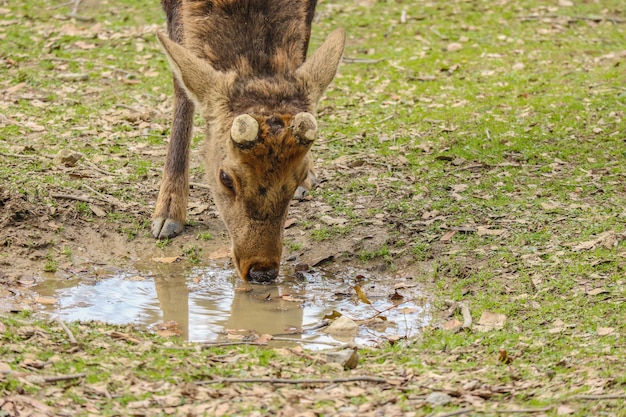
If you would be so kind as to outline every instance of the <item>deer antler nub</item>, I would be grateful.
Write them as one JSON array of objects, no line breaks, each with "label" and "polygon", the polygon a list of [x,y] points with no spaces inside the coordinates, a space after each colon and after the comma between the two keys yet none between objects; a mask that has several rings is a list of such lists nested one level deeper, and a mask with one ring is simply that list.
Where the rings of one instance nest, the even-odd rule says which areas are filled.
[{"label": "deer antler nub", "polygon": [[292,121],[291,128],[294,134],[302,144],[307,144],[314,141],[317,135],[318,127],[315,117],[310,113],[306,112],[302,112],[295,115]]},{"label": "deer antler nub", "polygon": [[231,129],[231,137],[233,141],[241,145],[251,144],[256,141],[259,130],[259,125],[256,119],[248,114],[243,114],[235,117]]}]

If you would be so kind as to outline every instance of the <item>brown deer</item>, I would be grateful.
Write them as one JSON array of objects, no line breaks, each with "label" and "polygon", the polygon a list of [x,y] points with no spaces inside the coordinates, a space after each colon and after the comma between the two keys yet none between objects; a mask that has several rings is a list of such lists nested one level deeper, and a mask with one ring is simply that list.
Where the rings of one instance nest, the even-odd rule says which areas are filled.
[{"label": "brown deer", "polygon": [[306,57],[316,0],[161,0],[167,16],[168,35],[156,33],[174,73],[174,116],[164,173],[153,219],[152,232],[155,238],[170,238],[181,232],[185,222],[189,183],[189,152],[194,112],[196,107],[205,120],[207,138],[203,152],[207,179],[218,209],[231,237],[233,262],[241,278],[257,282],[270,282],[277,278],[282,249],[283,230],[290,199],[310,189],[314,178],[310,149],[319,129],[314,116],[319,99],[334,77],[344,49],[345,34],[342,29],[335,30],[307,61]]}]

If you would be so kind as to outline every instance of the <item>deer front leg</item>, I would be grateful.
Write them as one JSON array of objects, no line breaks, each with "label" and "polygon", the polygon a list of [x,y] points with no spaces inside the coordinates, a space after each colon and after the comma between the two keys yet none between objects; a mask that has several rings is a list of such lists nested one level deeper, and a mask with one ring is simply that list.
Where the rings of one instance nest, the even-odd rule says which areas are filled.
[{"label": "deer front leg", "polygon": [[155,238],[162,239],[173,237],[180,233],[183,229],[186,217],[186,212],[189,190],[189,161],[190,145],[193,127],[194,103],[188,98],[176,79],[174,79],[175,100],[174,105],[174,117],[163,176],[153,218],[152,233]]},{"label": "deer front leg", "polygon": [[308,174],[304,181],[298,186],[294,195],[293,199],[300,200],[304,199],[308,195],[314,185],[315,186],[317,183],[317,175],[314,166],[313,158],[310,149],[308,155],[309,165],[309,169]]}]

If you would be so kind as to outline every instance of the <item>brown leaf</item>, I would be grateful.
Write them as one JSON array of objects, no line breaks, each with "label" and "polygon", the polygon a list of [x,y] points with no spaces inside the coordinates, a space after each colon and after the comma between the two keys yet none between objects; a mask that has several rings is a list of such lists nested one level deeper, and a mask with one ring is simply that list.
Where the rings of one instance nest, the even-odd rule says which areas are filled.
[{"label": "brown leaf", "polygon": [[442,328],[445,330],[455,330],[460,329],[463,323],[460,321],[456,319],[452,319],[447,321],[442,324]]},{"label": "brown leaf", "polygon": [[152,261],[159,263],[170,264],[174,263],[181,259],[181,257],[179,256],[176,256],[172,257],[162,257],[152,258]]},{"label": "brown leaf", "polygon": [[442,242],[449,242],[453,239],[452,238],[456,233],[456,231],[455,230],[451,230],[447,232],[440,238],[441,243]]},{"label": "brown leaf", "polygon": [[96,45],[91,43],[89,43],[82,41],[78,41],[73,44],[78,48],[84,50],[88,50],[96,48]]},{"label": "brown leaf", "polygon": [[114,331],[113,331],[108,334],[112,337],[111,338],[124,340],[132,344],[138,344],[142,341],[138,339],[133,337],[128,334],[120,332]]},{"label": "brown leaf", "polygon": [[478,236],[499,236],[504,235],[508,232],[507,231],[503,229],[491,229],[487,227],[482,226],[478,226],[480,227],[477,227],[476,232]]},{"label": "brown leaf", "polygon": [[53,297],[45,296],[39,296],[35,301],[36,303],[44,305],[53,305],[57,303],[57,299]]},{"label": "brown leaf", "polygon": [[478,323],[474,328],[479,331],[483,331],[498,330],[503,328],[506,322],[507,317],[503,314],[494,313],[489,311],[483,311],[480,319]]},{"label": "brown leaf", "polygon": [[509,355],[508,357],[507,351],[504,349],[500,349],[499,354],[499,361],[502,363],[507,364],[511,364],[513,360]]},{"label": "brown leaf", "polygon": [[106,212],[98,206],[94,204],[90,203],[89,202],[89,207],[94,214],[98,217],[106,217]]},{"label": "brown leaf", "polygon": [[601,327],[596,329],[599,336],[604,336],[614,334],[615,330],[615,328],[609,327]]},{"label": "brown leaf", "polygon": [[392,300],[403,300],[404,298],[404,296],[398,293],[397,290],[393,294],[388,297]]}]

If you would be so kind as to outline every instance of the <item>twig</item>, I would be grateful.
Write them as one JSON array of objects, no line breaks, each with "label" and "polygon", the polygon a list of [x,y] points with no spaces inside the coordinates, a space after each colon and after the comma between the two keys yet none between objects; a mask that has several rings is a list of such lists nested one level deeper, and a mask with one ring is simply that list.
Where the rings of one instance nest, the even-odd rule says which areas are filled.
[{"label": "twig", "polygon": [[463,302],[459,302],[458,304],[458,308],[460,308],[464,321],[461,327],[463,329],[470,329],[472,326],[472,319],[470,311],[467,305]]},{"label": "twig", "polygon": [[311,327],[302,330],[305,332],[311,331],[318,330],[325,327],[329,326],[330,322],[327,320],[322,320],[321,322]]},{"label": "twig", "polygon": [[608,21],[614,24],[622,23],[626,23],[626,20],[621,19],[614,17],[588,16],[571,16],[561,15],[549,14],[547,15],[534,15],[522,16],[521,19],[523,21],[527,21],[543,19],[555,19],[566,18],[569,22],[578,21],[588,21],[599,22]]},{"label": "twig", "polygon": [[110,195],[101,193],[86,184],[82,183],[83,187],[92,192],[108,203],[111,204],[115,205],[121,208],[125,208],[128,206],[116,198]]},{"label": "twig", "polygon": [[119,176],[120,174],[118,173],[110,172],[100,168],[94,163],[90,161],[86,160],[83,160],[83,164],[84,163],[92,169],[93,169],[103,174],[113,176]]},{"label": "twig", "polygon": [[64,7],[70,5],[74,3],[74,0],[70,1],[56,5],[50,6],[46,9],[50,10],[54,10],[55,9]]},{"label": "twig", "polygon": [[73,345],[74,345],[78,344],[72,332],[61,319],[58,316],[54,318],[57,322],[65,332],[67,335],[70,341]]},{"label": "twig", "polygon": [[71,10],[70,15],[76,15],[78,11],[78,9],[82,0],[74,0],[73,5],[72,12]]},{"label": "twig", "polygon": [[553,407],[549,407],[537,408],[525,408],[519,409],[489,410],[488,412],[492,412],[500,414],[505,414],[526,413],[533,413],[544,412],[552,410],[554,408]]},{"label": "twig", "polygon": [[92,204],[96,204],[96,202],[95,201],[91,199],[86,197],[76,196],[67,194],[55,193],[51,193],[51,197],[56,198],[63,199],[67,199],[79,201],[88,203]]},{"label": "twig", "polygon": [[45,382],[54,382],[63,381],[82,378],[86,376],[86,374],[84,373],[81,373],[77,374],[60,375],[56,376],[44,376],[43,378]]},{"label": "twig", "polygon": [[267,346],[267,343],[263,343],[251,341],[245,341],[238,341],[216,342],[203,342],[199,347],[205,349],[207,348],[227,346],[245,345],[260,346]]},{"label": "twig", "polygon": [[594,395],[589,394],[587,395],[579,395],[572,397],[573,399],[590,400],[595,400],[614,399],[626,399],[626,395],[616,394]]},{"label": "twig", "polygon": [[356,377],[352,377],[328,379],[290,379],[268,378],[217,378],[212,380],[195,382],[198,385],[204,385],[226,383],[259,383],[282,384],[331,384],[351,382],[363,382],[384,383],[388,383],[388,379],[368,376],[358,376]]},{"label": "twig", "polygon": [[352,63],[369,64],[373,64],[378,63],[384,61],[384,59],[373,59],[355,58],[343,57],[342,62],[347,63]]},{"label": "twig", "polygon": [[384,118],[377,121],[375,121],[371,124],[380,124],[395,117],[395,114],[392,114]]},{"label": "twig", "polygon": [[45,157],[38,155],[33,155],[17,154],[1,152],[0,153],[1,156],[18,158],[31,159],[41,159]]},{"label": "twig", "polygon": [[476,168],[483,168],[488,169],[492,167],[486,164],[468,164],[470,165],[463,166],[447,172],[451,174],[457,172],[466,170],[470,171]]},{"label": "twig", "polygon": [[370,303],[370,305],[376,312],[377,313],[368,318],[361,320],[354,320],[357,321],[362,322],[366,322],[371,320],[388,311],[399,308],[402,305],[413,302],[416,300],[414,299],[410,299],[389,307],[379,311],[374,308]]}]

